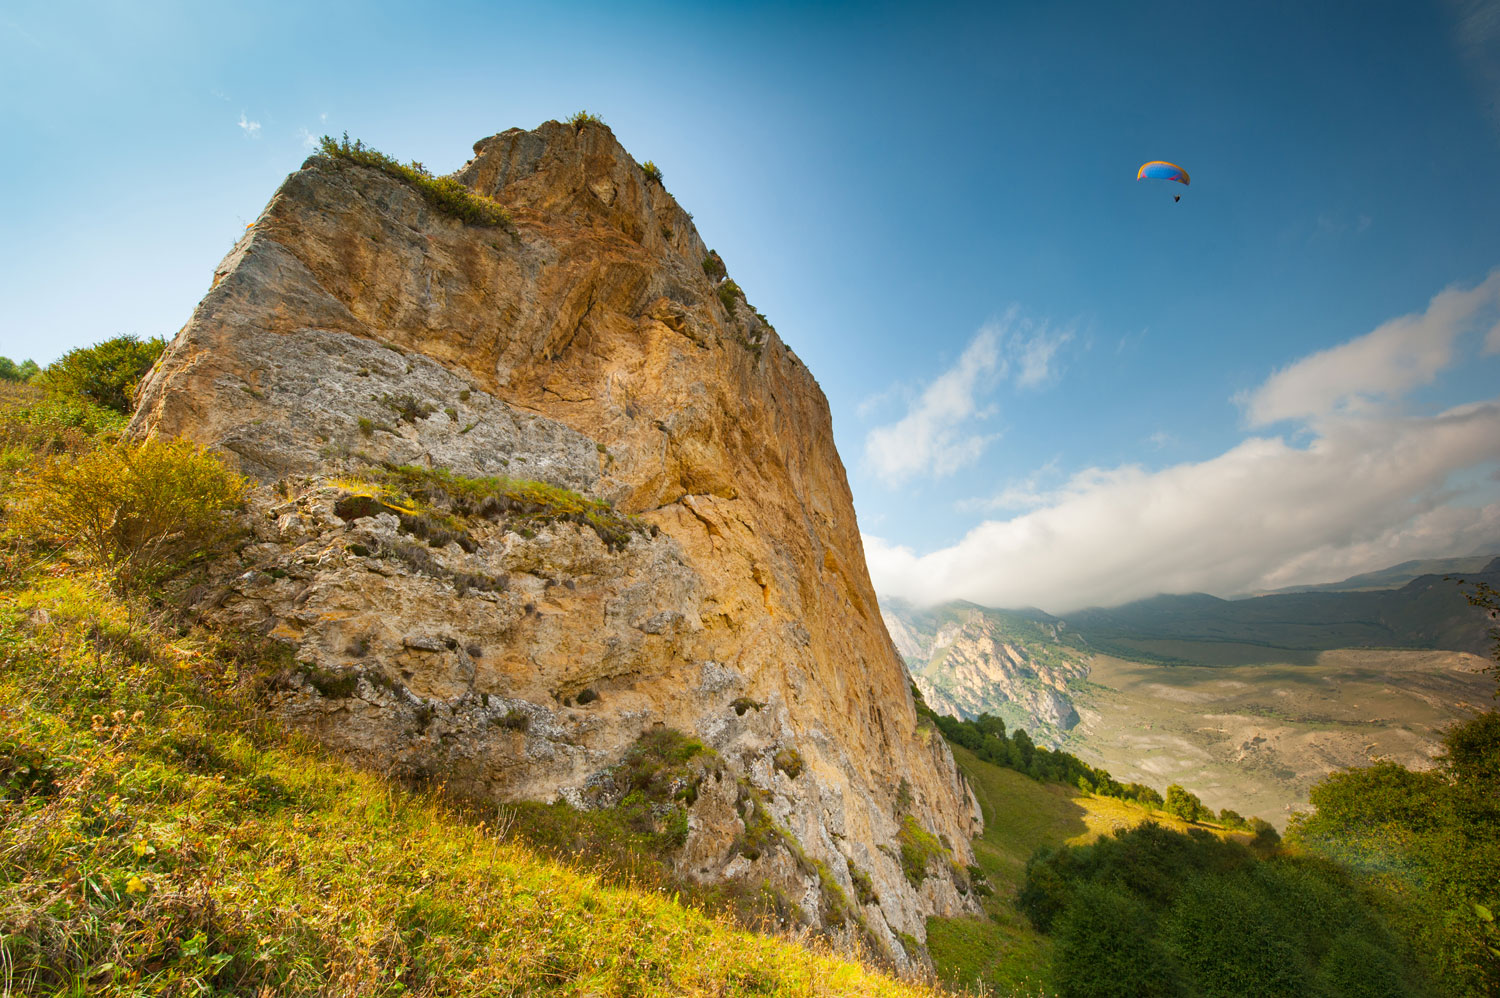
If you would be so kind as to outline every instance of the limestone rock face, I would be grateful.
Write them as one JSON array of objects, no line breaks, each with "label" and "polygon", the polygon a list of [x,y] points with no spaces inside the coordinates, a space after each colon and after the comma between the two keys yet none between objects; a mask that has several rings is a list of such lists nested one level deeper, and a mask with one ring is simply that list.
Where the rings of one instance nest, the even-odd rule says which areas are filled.
[{"label": "limestone rock face", "polygon": [[1058,639],[1065,624],[1044,614],[989,610],[956,602],[922,611],[893,599],[881,610],[888,628],[927,704],[941,713],[971,719],[987,711],[1025,728],[1041,742],[1056,747],[1062,735],[1081,721],[1072,697],[1072,686],[1088,676],[1087,655]]},{"label": "limestone rock face", "polygon": [[[809,862],[822,864],[874,939],[900,964],[908,959],[896,931],[924,940],[926,916],[978,910],[961,889],[978,812],[940,736],[918,725],[905,671],[879,616],[825,399],[812,376],[737,288],[703,265],[709,253],[686,212],[636,164],[604,126],[552,124],[484,138],[456,179],[507,206],[512,225],[480,228],[441,214],[413,187],[376,169],[318,155],[293,174],[215,273],[214,285],[144,386],[132,433],[185,436],[228,453],[260,483],[245,518],[253,537],[200,604],[211,618],[289,641],[303,669],[277,697],[283,714],[372,765],[431,776],[492,799],[566,800],[582,807],[608,803],[609,771],[641,735],[663,725],[697,736],[716,751],[726,770],[699,795],[677,863],[684,873],[708,879],[742,874],[778,883],[812,923],[836,922]],[[637,520],[624,544],[565,517],[529,530],[501,517],[471,522],[461,538],[416,539],[403,511],[351,505],[351,474],[376,465],[417,465],[463,475],[536,480],[610,503]],[[910,815],[953,849],[914,886],[900,868],[898,836],[908,793]],[[736,850],[748,791],[805,852]],[[792,776],[775,758],[794,749],[805,764]],[[853,883],[867,873],[878,901]]]}]

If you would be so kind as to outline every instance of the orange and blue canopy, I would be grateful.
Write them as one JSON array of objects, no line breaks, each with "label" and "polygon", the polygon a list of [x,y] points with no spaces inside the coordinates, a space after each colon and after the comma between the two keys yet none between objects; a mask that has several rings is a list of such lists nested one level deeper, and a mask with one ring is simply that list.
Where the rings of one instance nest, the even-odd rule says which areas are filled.
[{"label": "orange and blue canopy", "polygon": [[1160,179],[1174,181],[1187,185],[1191,184],[1188,173],[1177,165],[1163,161],[1152,161],[1144,164],[1138,170],[1137,179]]}]

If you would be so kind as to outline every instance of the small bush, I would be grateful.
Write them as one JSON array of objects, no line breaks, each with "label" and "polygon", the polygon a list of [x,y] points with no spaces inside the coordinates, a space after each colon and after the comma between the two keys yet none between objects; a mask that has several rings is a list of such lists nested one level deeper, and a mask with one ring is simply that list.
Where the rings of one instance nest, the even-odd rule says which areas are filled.
[{"label": "small bush", "polygon": [[523,732],[528,731],[531,721],[531,716],[523,710],[511,709],[502,717],[497,720],[497,725],[508,730]]},{"label": "small bush", "polygon": [[874,887],[869,873],[851,863],[849,867],[850,878],[854,886],[857,900],[862,905],[879,904],[879,897]]},{"label": "small bush", "polygon": [[743,294],[737,283],[732,280],[725,280],[718,286],[717,297],[727,313],[732,317],[737,314],[739,300],[743,298]]},{"label": "small bush", "polygon": [[243,478],[228,469],[218,456],[186,440],[167,441],[148,440],[140,444],[117,443],[66,460],[55,458],[40,463],[21,483],[14,518],[21,530],[36,537],[76,544],[88,560],[108,573],[118,589],[127,590],[148,584],[219,539],[226,529],[225,511],[241,502],[248,486]]},{"label": "small bush", "polygon": [[600,699],[599,694],[591,688],[587,688],[580,692],[576,699],[576,703],[581,706],[594,702]]},{"label": "small bush", "polygon": [[768,703],[753,700],[752,698],[742,696],[731,702],[730,706],[735,711],[738,716],[742,716],[748,711],[753,709],[758,712],[766,707]]},{"label": "small bush", "polygon": [[592,125],[599,126],[604,124],[601,118],[585,110],[580,110],[572,115],[566,120],[574,127],[576,131],[580,131],[586,126]]},{"label": "small bush", "polygon": [[795,780],[805,768],[805,763],[799,752],[794,748],[784,748],[776,752],[773,761],[774,768],[784,773],[791,779]]},{"label": "small bush", "polygon": [[711,250],[702,262],[702,268],[705,274],[712,280],[716,282],[723,280],[727,275],[727,269],[721,257],[716,251]]},{"label": "small bush", "polygon": [[642,170],[647,180],[656,184],[661,185],[663,181],[662,171],[650,159],[642,164]]},{"label": "small bush", "polygon": [[39,374],[36,382],[57,395],[80,397],[123,414],[130,414],[133,408],[134,395],[141,381],[164,351],[166,342],[158,336],[144,341],[133,335],[121,335],[93,345],[70,351]]},{"label": "small bush", "polygon": [[356,140],[351,143],[346,131],[341,143],[326,135],[322,137],[319,149],[323,155],[379,170],[414,187],[438,211],[464,222],[479,226],[506,227],[511,220],[502,205],[492,199],[476,193],[452,177],[435,177],[418,162],[404,164]]}]

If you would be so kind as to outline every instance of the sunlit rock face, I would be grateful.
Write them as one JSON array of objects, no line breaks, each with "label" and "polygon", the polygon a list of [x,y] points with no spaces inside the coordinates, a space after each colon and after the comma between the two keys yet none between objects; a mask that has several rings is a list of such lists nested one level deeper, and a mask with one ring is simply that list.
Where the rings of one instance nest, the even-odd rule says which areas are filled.
[{"label": "sunlit rock face", "polygon": [[[741,294],[703,266],[709,252],[683,208],[636,164],[604,126],[553,123],[484,138],[456,179],[507,207],[509,226],[468,225],[436,210],[416,188],[377,169],[317,155],[290,177],[216,272],[213,286],[144,386],[132,433],[185,436],[225,452],[260,483],[245,517],[250,539],[198,599],[211,619],[269,634],[295,646],[298,665],[276,696],[283,716],[369,765],[429,777],[482,797],[609,804],[610,769],[643,734],[665,725],[703,739],[722,764],[699,792],[676,863],[688,876],[768,879],[799,905],[806,921],[875,940],[900,964],[908,959],[895,931],[925,940],[925,917],[977,909],[960,887],[978,812],[940,737],[918,725],[904,669],[883,625],[870,582],[826,401],[813,376]],[[568,516],[522,524],[503,514],[465,517],[459,538],[415,537],[405,512],[356,502],[361,468],[406,465],[543,482],[611,505],[632,523],[622,541]],[[913,886],[900,867],[897,838],[904,807],[954,853]],[[740,847],[749,796],[801,845],[749,855]],[[858,915],[839,921],[809,859],[822,863]],[[851,870],[867,872],[879,900],[858,901]],[[774,760],[790,749],[805,763],[794,776]]]}]

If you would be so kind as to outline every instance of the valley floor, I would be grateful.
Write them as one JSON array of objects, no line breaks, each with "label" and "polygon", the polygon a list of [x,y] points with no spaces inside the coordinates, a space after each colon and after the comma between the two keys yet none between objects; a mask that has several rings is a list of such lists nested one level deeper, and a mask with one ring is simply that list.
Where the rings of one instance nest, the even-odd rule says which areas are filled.
[{"label": "valley floor", "polygon": [[1195,665],[1165,665],[1098,655],[1092,658],[1088,685],[1074,693],[1082,721],[1062,743],[1062,747],[1124,782],[1137,781],[1161,788],[1175,782],[1192,790],[1209,806],[1262,817],[1281,829],[1294,812],[1306,806],[1310,787],[1329,772],[1388,759],[1416,770],[1432,766],[1443,728],[1487,706],[1493,682],[1481,673],[1486,661],[1465,653],[1415,650],[1351,649],[1299,652],[1222,642],[1148,642],[1142,652],[1191,660]]}]

